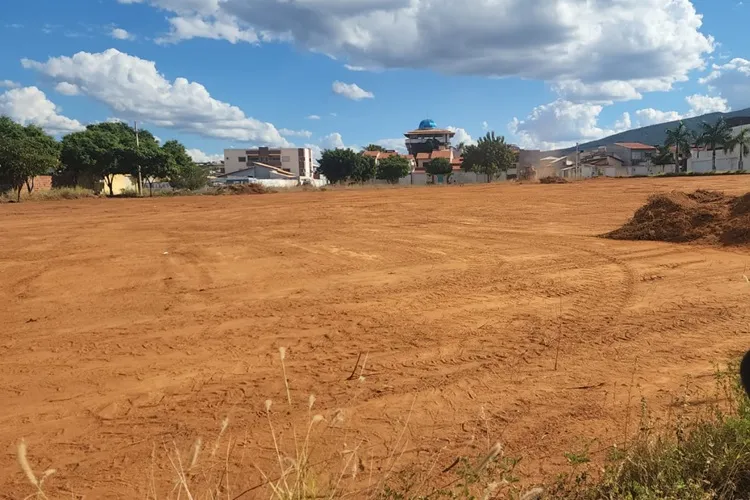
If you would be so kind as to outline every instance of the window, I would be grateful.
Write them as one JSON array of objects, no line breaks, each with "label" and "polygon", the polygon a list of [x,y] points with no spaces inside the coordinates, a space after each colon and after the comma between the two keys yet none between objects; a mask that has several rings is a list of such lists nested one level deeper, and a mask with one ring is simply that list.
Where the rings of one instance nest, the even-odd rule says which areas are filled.
[{"label": "window", "polygon": [[241,156],[242,157],[238,157],[238,161],[243,163],[247,161],[247,157]]}]

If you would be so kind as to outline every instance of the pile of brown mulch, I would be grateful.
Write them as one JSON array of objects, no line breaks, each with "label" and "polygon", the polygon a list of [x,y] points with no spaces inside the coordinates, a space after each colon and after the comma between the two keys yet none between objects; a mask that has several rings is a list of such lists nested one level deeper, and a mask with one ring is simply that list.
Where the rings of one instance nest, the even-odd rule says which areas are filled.
[{"label": "pile of brown mulch", "polygon": [[564,184],[568,183],[568,180],[564,178],[556,176],[546,176],[548,177],[543,177],[539,179],[539,182],[543,184]]},{"label": "pile of brown mulch", "polygon": [[699,190],[689,194],[675,191],[651,196],[646,204],[637,210],[632,219],[620,228],[602,236],[622,240],[648,240],[674,242],[686,242],[697,241],[730,245],[750,244],[750,193],[737,197],[725,195],[719,192]]}]

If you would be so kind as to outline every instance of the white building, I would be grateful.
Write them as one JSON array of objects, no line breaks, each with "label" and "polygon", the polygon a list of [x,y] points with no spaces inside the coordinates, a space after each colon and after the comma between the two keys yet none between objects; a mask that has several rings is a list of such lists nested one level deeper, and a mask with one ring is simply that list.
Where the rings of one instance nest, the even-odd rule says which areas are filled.
[{"label": "white building", "polygon": [[[712,150],[702,147],[693,147],[691,150],[691,156],[687,162],[687,172],[712,172]],[[740,146],[731,151],[724,152],[723,147],[719,147],[716,151],[716,171],[734,171],[739,169],[739,164]],[[736,136],[740,130],[750,128],[750,123],[740,125],[736,126],[731,129],[732,136]],[[745,170],[750,170],[750,155],[744,155],[743,160]],[[750,122],[750,119],[743,120]]]},{"label": "white building", "polygon": [[262,147],[253,149],[224,149],[224,170],[225,174],[241,171],[253,166],[256,162],[278,168],[301,178],[311,178],[314,172],[312,150],[308,148],[275,148]]}]

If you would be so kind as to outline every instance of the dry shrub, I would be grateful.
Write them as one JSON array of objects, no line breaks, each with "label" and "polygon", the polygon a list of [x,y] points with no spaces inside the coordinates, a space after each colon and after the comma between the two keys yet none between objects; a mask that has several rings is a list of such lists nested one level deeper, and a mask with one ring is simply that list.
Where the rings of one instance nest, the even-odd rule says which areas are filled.
[{"label": "dry shrub", "polygon": [[249,183],[245,184],[232,184],[218,188],[216,194],[246,195],[251,194],[264,194],[275,193],[275,190],[260,183]]},{"label": "dry shrub", "polygon": [[561,177],[555,176],[546,176],[548,177],[543,177],[539,179],[539,183],[544,184],[567,184],[569,181],[566,179]]},{"label": "dry shrub", "polygon": [[750,193],[739,197],[728,196],[716,191],[699,190],[689,194],[675,191],[651,196],[646,204],[637,210],[631,220],[621,227],[603,236],[607,238],[625,240],[647,240],[673,242],[685,242],[698,241],[708,243],[720,243],[728,245],[750,244]]},{"label": "dry shrub", "polygon": [[42,191],[34,191],[29,195],[21,198],[36,201],[45,201],[66,200],[90,198],[95,198],[99,197],[92,190],[79,187],[60,187]]}]

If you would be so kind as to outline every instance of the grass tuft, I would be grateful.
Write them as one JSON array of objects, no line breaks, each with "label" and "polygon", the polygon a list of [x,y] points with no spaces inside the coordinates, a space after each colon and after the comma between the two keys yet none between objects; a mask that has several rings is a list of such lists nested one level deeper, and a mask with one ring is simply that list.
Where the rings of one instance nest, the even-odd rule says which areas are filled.
[{"label": "grass tuft", "polygon": [[562,477],[552,490],[555,498],[582,500],[639,499],[649,500],[664,499],[697,500],[716,499],[729,500],[750,498],[750,402],[739,384],[736,366],[731,366],[728,370],[717,372],[717,392],[722,396],[723,404],[716,403],[691,420],[681,416],[669,430],[654,434],[649,427],[643,428],[637,437],[631,440],[627,450],[615,450],[602,474],[591,476],[587,470]]}]

